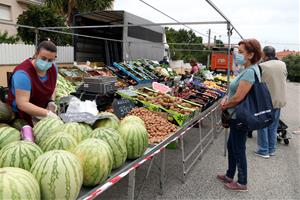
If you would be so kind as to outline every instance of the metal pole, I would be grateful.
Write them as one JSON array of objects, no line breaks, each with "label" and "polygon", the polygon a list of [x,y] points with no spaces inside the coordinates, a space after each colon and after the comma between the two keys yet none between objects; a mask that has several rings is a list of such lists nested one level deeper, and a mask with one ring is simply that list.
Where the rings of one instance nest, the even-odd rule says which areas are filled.
[{"label": "metal pole", "polygon": [[134,168],[134,170],[130,172],[128,176],[129,176],[128,181],[128,200],[134,200],[135,196],[135,181],[136,171]]},{"label": "metal pole", "polygon": [[[231,65],[233,63],[229,62],[231,61],[231,36],[232,32],[230,31],[232,31],[230,22],[228,22],[227,27],[228,44],[228,60],[227,77],[227,93],[229,90],[230,79]],[[225,130],[224,147],[224,155],[226,158],[227,150],[227,141],[229,133],[228,129]]]},{"label": "metal pole", "polygon": [[37,48],[38,44],[38,37],[39,31],[36,27],[35,30],[35,48]]},{"label": "metal pole", "polygon": [[[208,32],[208,48],[210,51],[210,41],[211,37],[210,39],[211,35],[211,29],[209,29]],[[207,69],[211,68],[210,67],[210,52],[207,56]]]}]

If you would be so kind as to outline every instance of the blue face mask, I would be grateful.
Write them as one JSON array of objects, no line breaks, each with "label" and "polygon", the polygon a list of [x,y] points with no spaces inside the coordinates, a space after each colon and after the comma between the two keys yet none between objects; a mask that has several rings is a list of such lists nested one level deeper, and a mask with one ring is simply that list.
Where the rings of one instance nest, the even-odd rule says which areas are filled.
[{"label": "blue face mask", "polygon": [[51,68],[52,64],[52,62],[48,62],[41,59],[37,59],[36,64],[37,68],[42,71],[45,72],[49,69]]},{"label": "blue face mask", "polygon": [[244,65],[246,62],[244,55],[239,53],[236,53],[235,56],[236,64],[239,65]]}]

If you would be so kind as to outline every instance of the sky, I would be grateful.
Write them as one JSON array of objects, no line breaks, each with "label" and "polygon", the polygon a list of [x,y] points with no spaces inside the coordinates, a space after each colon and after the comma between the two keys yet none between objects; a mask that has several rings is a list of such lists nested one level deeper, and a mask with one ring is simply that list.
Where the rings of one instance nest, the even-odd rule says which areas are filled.
[{"label": "sky", "polygon": [[[254,38],[260,41],[262,46],[270,45],[275,47],[278,52],[285,49],[300,51],[300,28],[299,24],[300,18],[300,9],[299,0],[215,0],[211,0],[224,14],[231,22],[244,38]],[[176,0],[144,0],[144,1],[181,22],[212,21],[223,21],[223,18],[204,0],[186,0],[182,1]],[[114,7],[115,10],[123,10],[144,18],[156,23],[175,22],[138,0],[115,0]],[[213,36],[215,35],[225,43],[227,43],[226,29],[226,25],[188,25],[193,29],[206,35],[195,34],[203,37],[206,43],[208,39],[207,33],[210,28]],[[236,44],[242,39],[234,32],[232,38],[232,42]],[[183,26],[172,26],[177,29],[184,28]]]}]

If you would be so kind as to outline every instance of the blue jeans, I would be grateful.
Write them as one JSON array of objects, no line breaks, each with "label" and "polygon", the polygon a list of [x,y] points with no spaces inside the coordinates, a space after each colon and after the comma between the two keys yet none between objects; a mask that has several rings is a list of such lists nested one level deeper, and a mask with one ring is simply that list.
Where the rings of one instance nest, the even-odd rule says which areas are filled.
[{"label": "blue jeans", "polygon": [[273,123],[270,126],[263,129],[257,131],[257,144],[258,146],[257,153],[264,155],[267,155],[275,153],[276,149],[277,139],[277,130],[279,123],[280,113],[280,109],[275,109],[275,119]]},{"label": "blue jeans", "polygon": [[231,119],[230,124],[230,132],[229,137],[227,142],[228,156],[228,169],[226,175],[228,177],[233,179],[236,171],[236,167],[238,170],[238,183],[243,185],[247,185],[247,164],[246,153],[246,149],[247,131],[244,132],[236,129],[236,123],[234,119]]}]

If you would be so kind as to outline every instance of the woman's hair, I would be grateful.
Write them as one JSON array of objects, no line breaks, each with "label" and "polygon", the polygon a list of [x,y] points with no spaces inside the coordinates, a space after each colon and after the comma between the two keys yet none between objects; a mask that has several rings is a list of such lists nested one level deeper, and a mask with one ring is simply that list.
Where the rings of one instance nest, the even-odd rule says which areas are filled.
[{"label": "woman's hair", "polygon": [[239,45],[243,44],[244,45],[247,52],[248,53],[252,53],[254,54],[252,58],[250,60],[251,64],[255,64],[259,62],[262,56],[261,53],[262,52],[260,43],[255,39],[246,39],[241,41],[237,44]]},{"label": "woman's hair", "polygon": [[196,59],[192,58],[190,61],[190,64],[193,66],[195,66],[197,63]]},{"label": "woman's hair", "polygon": [[38,46],[36,50],[37,53],[41,51],[42,49],[55,53],[57,52],[57,48],[55,44],[53,42],[49,41],[42,41]]}]

